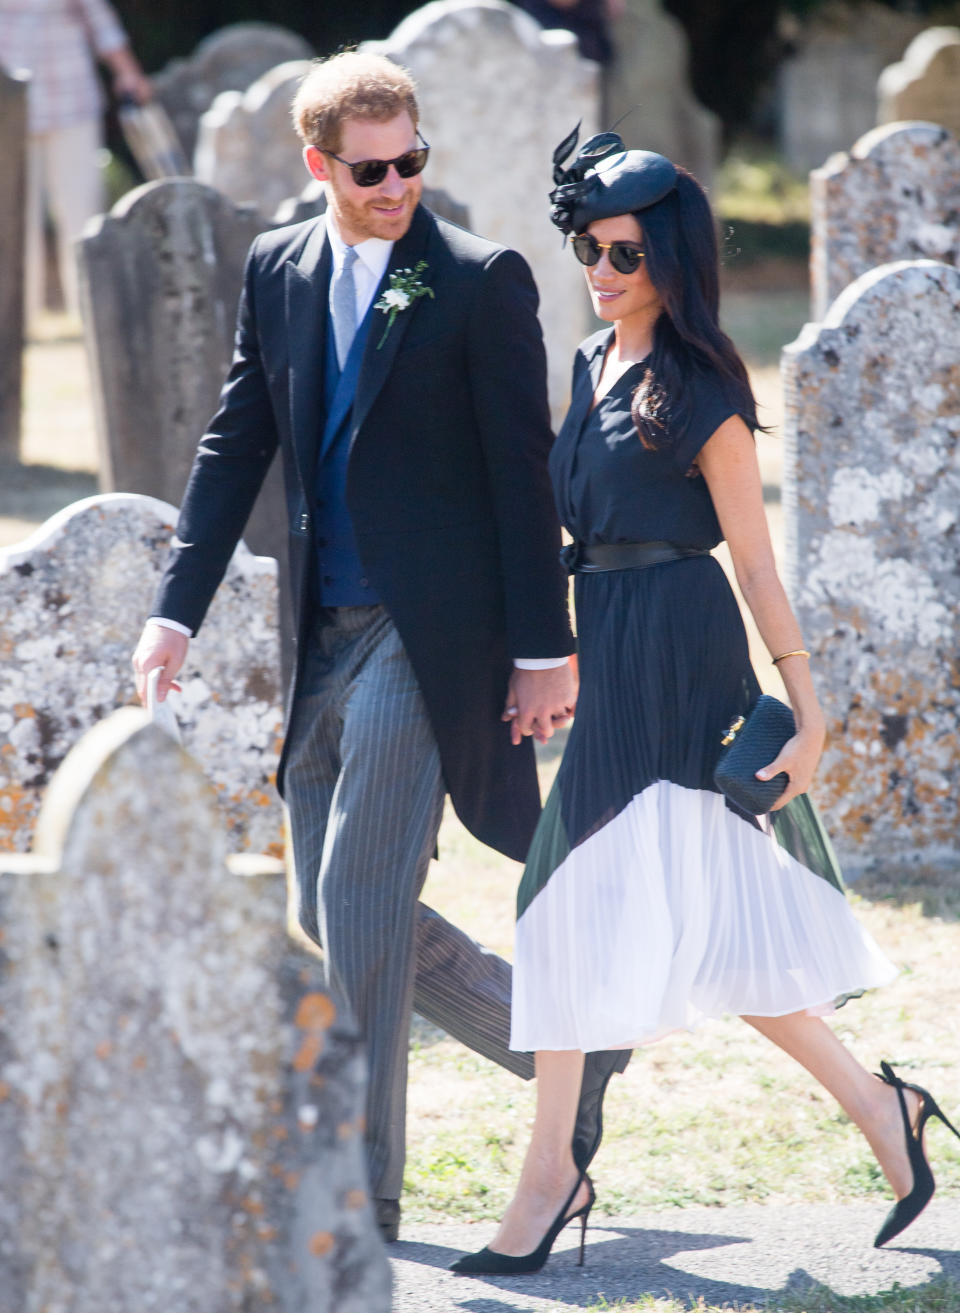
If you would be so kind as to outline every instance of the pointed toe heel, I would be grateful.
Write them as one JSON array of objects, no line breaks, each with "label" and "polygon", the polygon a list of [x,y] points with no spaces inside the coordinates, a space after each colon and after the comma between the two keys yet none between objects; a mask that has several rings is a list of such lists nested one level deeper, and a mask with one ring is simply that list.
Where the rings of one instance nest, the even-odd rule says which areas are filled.
[{"label": "pointed toe heel", "polygon": [[[486,1247],[475,1253],[465,1255],[450,1265],[450,1270],[459,1275],[515,1275],[536,1273],[542,1269],[559,1234],[569,1222],[579,1219],[581,1224],[578,1265],[584,1266],[585,1242],[588,1217],[596,1198],[594,1187],[588,1175],[584,1171],[578,1178],[573,1190],[537,1248],[526,1255],[514,1256],[499,1253]],[[573,1213],[567,1213],[581,1185],[585,1180],[589,1192],[587,1202]]]},{"label": "pointed toe heel", "polygon": [[[923,1148],[923,1134],[927,1121],[935,1116],[960,1139],[960,1133],[941,1110],[929,1092],[919,1086],[902,1080],[886,1062],[881,1062],[879,1079],[896,1090],[904,1127],[906,1147],[913,1175],[913,1185],[909,1193],[894,1204],[874,1240],[874,1247],[881,1248],[908,1227],[920,1214],[930,1201],[935,1191],[935,1181]],[[921,1101],[916,1127],[911,1124],[904,1093],[908,1089],[917,1094]]]}]

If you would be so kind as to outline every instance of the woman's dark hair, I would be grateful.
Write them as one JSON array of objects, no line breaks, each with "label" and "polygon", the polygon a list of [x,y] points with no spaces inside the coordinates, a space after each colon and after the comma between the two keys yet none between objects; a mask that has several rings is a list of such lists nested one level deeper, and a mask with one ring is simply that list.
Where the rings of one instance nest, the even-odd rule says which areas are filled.
[{"label": "woman's dark hair", "polygon": [[713,215],[702,187],[687,171],[679,167],[676,187],[662,200],[635,215],[642,228],[646,270],[665,308],[655,324],[650,365],[632,401],[632,415],[644,446],[656,448],[658,433],[669,423],[671,433],[678,439],[690,424],[690,384],[696,375],[709,372],[717,376],[732,407],[739,413],[752,430],[759,429],[754,398],[745,367],[733,343],[718,323],[719,294],[717,237]]}]

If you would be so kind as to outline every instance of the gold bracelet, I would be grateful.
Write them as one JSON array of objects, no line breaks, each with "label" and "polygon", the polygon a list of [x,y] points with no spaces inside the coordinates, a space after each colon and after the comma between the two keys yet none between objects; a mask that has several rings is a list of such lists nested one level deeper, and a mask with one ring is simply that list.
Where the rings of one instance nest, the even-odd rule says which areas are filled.
[{"label": "gold bracelet", "polygon": [[792,656],[802,656],[809,659],[811,654],[807,649],[796,649],[780,654],[772,659],[772,664],[776,665],[783,660]]}]

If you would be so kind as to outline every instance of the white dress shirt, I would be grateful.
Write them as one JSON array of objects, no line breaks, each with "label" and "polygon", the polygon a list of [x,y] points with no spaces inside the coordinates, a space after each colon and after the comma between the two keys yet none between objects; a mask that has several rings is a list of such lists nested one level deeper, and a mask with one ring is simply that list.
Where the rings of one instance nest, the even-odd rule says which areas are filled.
[{"label": "white dress shirt", "polygon": [[[388,266],[394,243],[372,236],[354,246],[358,258],[353,268],[356,297],[356,324],[360,324],[366,314]],[[332,213],[328,210],[326,214],[327,232],[334,264],[330,280],[330,313],[333,313],[332,297],[335,278],[345,260],[347,247],[336,226]],[[520,669],[535,670],[557,668],[567,663],[567,657],[555,658],[515,658],[514,665]],[[150,617],[153,623],[192,637],[192,630],[178,622],[159,617]]]}]

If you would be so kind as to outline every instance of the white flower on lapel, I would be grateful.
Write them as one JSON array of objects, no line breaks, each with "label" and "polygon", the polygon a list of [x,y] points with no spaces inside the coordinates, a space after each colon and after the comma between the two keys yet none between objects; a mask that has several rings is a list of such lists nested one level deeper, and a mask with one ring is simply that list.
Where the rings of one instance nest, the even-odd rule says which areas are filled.
[{"label": "white flower on lapel", "polygon": [[428,266],[427,261],[420,261],[412,270],[408,268],[395,271],[390,275],[389,287],[375,304],[374,309],[387,314],[388,318],[384,331],[377,345],[378,350],[382,347],[398,313],[409,308],[418,297],[425,296],[434,297],[434,291],[422,282],[421,275]]}]

